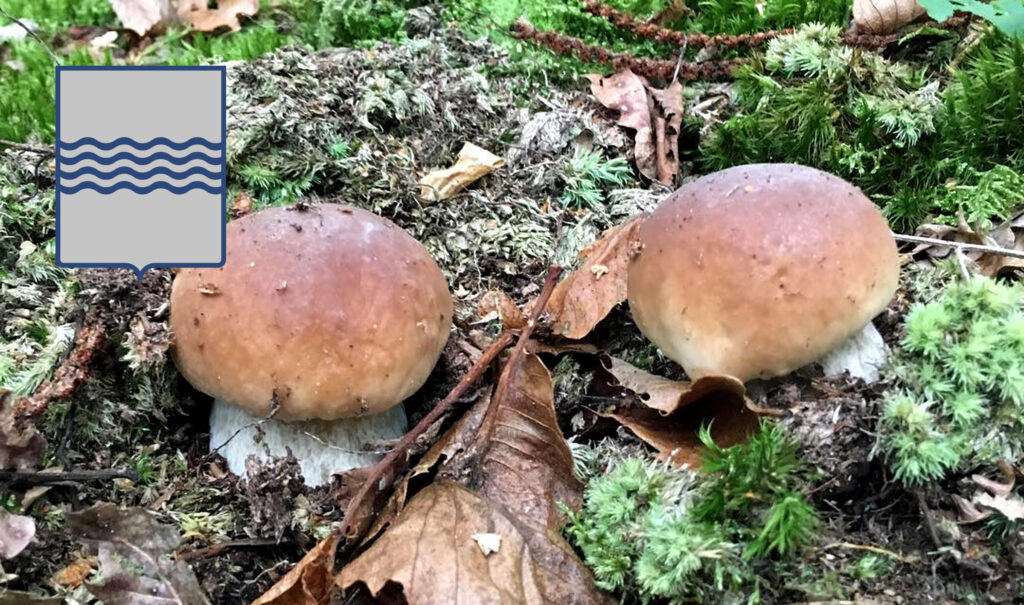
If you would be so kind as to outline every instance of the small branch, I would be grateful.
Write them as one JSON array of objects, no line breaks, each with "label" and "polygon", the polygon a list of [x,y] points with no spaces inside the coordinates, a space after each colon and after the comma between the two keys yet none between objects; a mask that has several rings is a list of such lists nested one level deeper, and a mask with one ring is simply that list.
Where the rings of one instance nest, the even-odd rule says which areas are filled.
[{"label": "small branch", "polygon": [[889,550],[874,546],[868,545],[862,545],[846,542],[837,542],[826,546],[825,545],[824,550],[829,550],[835,548],[844,548],[854,550],[865,551],[883,555],[906,564],[916,564],[920,559],[915,556],[906,556]]},{"label": "small branch", "polygon": [[[234,431],[224,442],[212,449],[204,458],[204,460],[212,458],[213,455],[218,454],[220,450],[226,446],[243,431],[261,426],[275,417],[279,411],[281,406],[276,391],[272,394],[271,401],[271,408],[267,415],[263,417],[250,422]],[[229,404],[215,401],[213,405],[231,405]]]},{"label": "small branch", "polygon": [[50,56],[55,65],[61,65],[62,63],[60,59],[53,51],[34,31],[21,21],[14,17],[3,8],[3,6],[0,6],[0,15],[2,15],[23,29],[43,47]]},{"label": "small branch", "polygon": [[905,235],[893,233],[893,238],[899,241],[911,242],[958,249],[965,251],[975,251],[1016,258],[1024,258],[1024,250],[1015,250],[985,245],[956,242],[927,237]]},{"label": "small branch", "polygon": [[230,549],[275,546],[280,546],[281,542],[271,539],[243,539],[224,542],[190,551],[182,552],[177,555],[177,560],[188,562],[196,559],[209,558],[217,556]]},{"label": "small branch", "polygon": [[514,340],[510,332],[504,332],[492,344],[446,397],[440,402],[412,429],[397,444],[382,460],[372,467],[366,479],[358,491],[348,503],[341,525],[337,530],[351,542],[357,540],[365,530],[367,524],[357,518],[364,506],[364,502],[373,495],[372,491],[384,491],[392,486],[397,465],[420,435],[426,432],[432,424],[451,410],[454,405],[482,375],[485,370]]},{"label": "small branch", "polygon": [[8,147],[16,150],[48,155],[54,155],[54,148],[47,146],[26,144],[2,139],[0,139],[0,146]]},{"label": "small branch", "polygon": [[[370,518],[360,518],[365,508],[367,500],[393,488],[398,472],[399,464],[406,456],[411,447],[434,423],[451,410],[454,405],[482,375],[486,368],[513,342],[512,332],[505,331],[488,348],[474,365],[445,398],[439,403],[411,430],[399,442],[389,454],[372,468],[358,491],[348,504],[342,522],[336,531],[340,532],[349,544],[356,542],[365,531],[369,524]],[[522,355],[530,336],[546,306],[561,272],[561,268],[552,266],[549,270],[541,293],[532,309],[526,326],[519,335],[515,348],[511,354],[509,364]]]},{"label": "small branch", "polygon": [[108,470],[88,470],[53,472],[0,471],[0,483],[29,486],[48,485],[63,483],[80,483],[96,481],[103,481],[122,478],[138,481],[138,474],[133,470],[123,470],[112,469]]},{"label": "small branch", "polygon": [[[628,68],[635,73],[644,77],[666,81],[671,80],[677,68],[676,61],[672,61],[645,57],[636,57],[627,53],[614,53],[600,46],[587,45],[580,39],[550,31],[539,31],[527,22],[521,20],[512,25],[512,37],[519,39],[535,42],[547,47],[557,54],[564,55],[574,55],[585,62],[604,64],[617,71]],[[691,62],[680,62],[678,69],[678,80],[722,80],[730,78],[736,68],[748,62],[746,59],[728,59],[717,61]]]}]

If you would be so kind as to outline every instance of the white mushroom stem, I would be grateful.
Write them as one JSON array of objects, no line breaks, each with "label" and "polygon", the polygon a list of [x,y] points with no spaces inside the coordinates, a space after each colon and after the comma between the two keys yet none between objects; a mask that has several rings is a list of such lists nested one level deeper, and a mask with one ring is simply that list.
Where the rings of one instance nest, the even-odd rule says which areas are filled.
[{"label": "white mushroom stem", "polygon": [[831,377],[839,375],[847,371],[851,377],[863,379],[867,384],[879,381],[880,371],[887,363],[887,355],[884,340],[873,324],[869,322],[859,331],[850,338],[824,356],[820,361],[826,376]]},{"label": "white mushroom stem", "polygon": [[[245,462],[251,454],[260,460],[286,456],[288,447],[299,462],[306,484],[313,487],[330,483],[332,475],[349,469],[372,465],[381,459],[385,453],[380,443],[402,437],[409,428],[403,405],[397,405],[380,414],[331,421],[317,420],[286,422],[274,419],[258,419],[235,406],[216,399],[210,415],[210,447],[226,459],[230,471],[242,477],[246,477]],[[256,441],[259,429],[264,433],[261,443]]]}]

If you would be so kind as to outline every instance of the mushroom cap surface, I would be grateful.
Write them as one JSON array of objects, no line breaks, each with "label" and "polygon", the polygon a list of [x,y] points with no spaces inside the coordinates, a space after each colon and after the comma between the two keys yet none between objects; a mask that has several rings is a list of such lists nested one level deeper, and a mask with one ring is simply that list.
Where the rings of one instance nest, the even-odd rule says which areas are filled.
[{"label": "mushroom cap surface", "polygon": [[743,380],[783,375],[820,357],[849,338],[885,308],[896,291],[899,274],[898,252],[886,221],[870,199],[848,182],[816,169],[792,164],[753,164],[730,168],[693,180],[665,199],[640,228],[641,251],[630,263],[627,286],[630,309],[640,330],[694,379],[707,374],[727,374]]},{"label": "mushroom cap surface", "polygon": [[275,417],[281,420],[319,419],[328,420],[383,412],[415,392],[427,380],[447,340],[452,322],[453,303],[445,277],[423,246],[393,222],[364,210],[333,204],[266,209],[233,221],[227,225],[227,261],[222,268],[190,268],[179,271],[172,286],[170,323],[174,337],[173,357],[181,373],[196,389],[260,416],[270,413],[274,397],[281,406]]}]

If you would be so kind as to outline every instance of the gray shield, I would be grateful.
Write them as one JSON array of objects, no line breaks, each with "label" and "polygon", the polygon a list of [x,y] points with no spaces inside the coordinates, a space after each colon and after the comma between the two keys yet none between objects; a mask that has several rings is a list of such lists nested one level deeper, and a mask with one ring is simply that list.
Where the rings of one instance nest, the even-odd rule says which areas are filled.
[{"label": "gray shield", "polygon": [[62,266],[93,267],[131,267],[139,276],[152,267],[221,266],[225,260],[225,198],[226,176],[225,123],[225,67],[57,67],[57,263]]}]

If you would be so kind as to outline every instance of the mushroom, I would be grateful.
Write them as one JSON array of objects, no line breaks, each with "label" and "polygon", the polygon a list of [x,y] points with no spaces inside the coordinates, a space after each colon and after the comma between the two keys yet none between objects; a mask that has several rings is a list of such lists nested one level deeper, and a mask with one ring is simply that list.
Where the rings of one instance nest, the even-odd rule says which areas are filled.
[{"label": "mushroom", "polygon": [[668,357],[681,364],[692,380],[705,375],[726,374],[744,381],[783,375],[818,359],[855,335],[889,304],[898,284],[899,264],[896,246],[886,221],[872,202],[857,187],[817,169],[792,164],[754,164],[730,168],[696,179],[666,198],[639,229],[640,250],[628,269],[627,298],[636,324]]},{"label": "mushroom", "polygon": [[[179,371],[195,388],[215,398],[210,420],[210,447],[225,456],[230,470],[243,476],[248,456],[285,456],[287,447],[296,456],[307,484],[314,486],[329,482],[332,473],[374,463],[381,454],[363,449],[367,443],[380,445],[403,435],[408,425],[401,402],[423,386],[441,354],[452,324],[453,302],[445,277],[423,246],[394,223],[364,210],[333,204],[266,209],[233,221],[227,225],[227,260],[223,267],[180,269],[172,286],[170,323],[174,337],[173,356]],[[254,440],[258,429],[263,434],[260,444]]]}]

